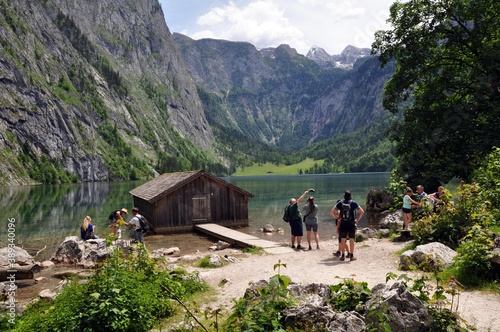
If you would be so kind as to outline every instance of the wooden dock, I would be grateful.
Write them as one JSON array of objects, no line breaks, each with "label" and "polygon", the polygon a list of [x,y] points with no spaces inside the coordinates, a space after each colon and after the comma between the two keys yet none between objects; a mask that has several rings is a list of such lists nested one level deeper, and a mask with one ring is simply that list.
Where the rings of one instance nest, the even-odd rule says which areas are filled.
[{"label": "wooden dock", "polygon": [[283,246],[282,244],[258,238],[258,237],[247,234],[222,226],[212,223],[200,224],[194,226],[195,230],[202,232],[210,236],[240,247],[250,247],[252,246],[262,248],[265,252],[273,254],[286,253],[293,252],[294,250],[287,246]]}]

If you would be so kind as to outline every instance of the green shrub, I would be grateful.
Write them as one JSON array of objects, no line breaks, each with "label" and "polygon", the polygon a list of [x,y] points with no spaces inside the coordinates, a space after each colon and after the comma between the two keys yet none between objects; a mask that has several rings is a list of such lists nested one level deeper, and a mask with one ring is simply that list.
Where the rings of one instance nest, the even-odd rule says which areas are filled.
[{"label": "green shrub", "polygon": [[462,183],[457,190],[457,196],[455,204],[450,201],[447,194],[437,213],[430,213],[420,219],[415,220],[412,224],[412,234],[415,238],[416,244],[423,244],[433,242],[440,242],[454,249],[458,247],[460,241],[469,231],[475,225],[480,225],[485,228],[491,225],[492,219],[491,211],[489,202],[483,199],[482,190],[479,185],[475,183],[471,184]]},{"label": "green shrub", "polygon": [[493,280],[493,268],[490,260],[493,258],[494,238],[494,233],[478,225],[475,225],[462,240],[455,257],[455,263],[454,268],[457,278],[463,283],[469,285],[479,285],[486,281]]},{"label": "green shrub", "polygon": [[261,287],[256,287],[255,290],[258,296],[250,298],[241,298],[236,301],[231,314],[222,325],[222,331],[284,331],[281,322],[281,312],[287,307],[294,305],[294,302],[289,292],[288,287],[291,281],[288,277],[279,274],[279,269],[287,266],[279,261],[279,263],[274,265],[274,270],[278,269],[278,274],[270,278],[269,283]]},{"label": "green shrub", "polygon": [[188,275],[181,271],[170,273],[159,268],[156,261],[147,256],[145,249],[140,249],[138,253],[124,257],[119,251],[115,251],[107,261],[83,284],[72,280],[69,285],[63,289],[53,302],[42,301],[30,307],[16,322],[16,331],[149,331],[160,318],[172,316],[174,309],[172,298],[179,299],[184,299],[195,292],[204,290],[205,286],[196,276]]},{"label": "green shrub", "polygon": [[330,301],[336,310],[343,311],[361,311],[362,305],[371,297],[372,293],[368,287],[367,282],[358,282],[351,278],[344,278],[344,282],[334,285],[330,285],[330,289],[332,294]]}]

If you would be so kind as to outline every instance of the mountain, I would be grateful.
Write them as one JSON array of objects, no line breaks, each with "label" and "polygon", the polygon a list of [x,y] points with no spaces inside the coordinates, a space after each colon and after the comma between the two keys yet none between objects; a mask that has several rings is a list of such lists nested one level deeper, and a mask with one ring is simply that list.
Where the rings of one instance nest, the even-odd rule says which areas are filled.
[{"label": "mountain", "polygon": [[252,139],[287,148],[302,148],[313,142],[327,139],[339,134],[351,132],[368,125],[379,118],[384,114],[381,103],[382,88],[393,70],[390,66],[381,70],[377,57],[361,57],[364,51],[349,47],[341,55],[345,64],[357,58],[350,70],[320,66],[317,62],[297,53],[296,50],[286,45],[258,50],[250,43],[208,39],[194,40],[181,34],[173,33],[173,39],[204,98],[217,102],[205,103],[207,116],[212,126],[238,132]]},{"label": "mountain", "polygon": [[327,53],[324,49],[317,46],[313,46],[309,51],[306,56],[309,59],[315,62],[323,68],[337,68],[352,69],[356,61],[365,57],[370,56],[371,49],[367,48],[359,48],[349,45],[342,51],[340,55],[331,55]]},{"label": "mountain", "polygon": [[[26,184],[33,174],[18,171],[28,168],[36,173],[36,168],[53,166],[83,181],[114,180],[150,177],[155,172],[147,160],[157,160],[159,153],[193,159],[194,154],[213,153],[214,137],[203,110],[193,80],[175,49],[158,0],[131,1],[121,0],[86,1],[76,0],[57,0],[35,1],[20,0],[10,2],[2,1],[0,19],[0,87],[0,155],[3,161],[0,171],[3,184]],[[24,165],[31,160],[31,167]]]},{"label": "mountain", "polygon": [[1,1],[0,22],[0,117],[0,179],[4,185],[15,184],[147,179],[164,172],[203,169],[222,175],[231,174],[236,165],[300,155],[283,151],[305,148],[312,144],[353,132],[385,119],[381,104],[382,87],[392,72],[390,65],[381,70],[378,60],[347,47],[336,62],[349,66],[349,70],[319,65],[317,61],[299,54],[287,45],[260,50],[248,43],[209,39],[193,40],[186,36],[170,33],[158,0],[129,1],[119,0],[85,1],[81,0]]}]

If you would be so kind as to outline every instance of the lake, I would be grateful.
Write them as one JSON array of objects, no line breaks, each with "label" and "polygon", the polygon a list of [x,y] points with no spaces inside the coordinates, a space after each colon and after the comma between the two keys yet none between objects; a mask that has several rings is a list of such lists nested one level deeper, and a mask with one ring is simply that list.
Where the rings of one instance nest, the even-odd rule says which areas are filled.
[{"label": "lake", "polygon": [[[72,235],[79,235],[79,228],[85,215],[89,215],[96,226],[96,234],[103,238],[108,233],[107,218],[111,211],[124,207],[131,210],[133,201],[129,191],[145,182],[143,181],[131,181],[127,182],[98,182],[74,184],[0,187],[0,206],[3,213],[0,247],[8,245],[7,224],[10,220],[15,226],[15,243],[33,254],[42,249],[36,259],[41,260],[50,258],[65,237]],[[383,188],[388,186],[390,173],[363,173],[304,175],[272,175],[245,177],[227,177],[223,179],[255,195],[249,202],[249,227],[237,230],[276,242],[290,242],[290,228],[282,219],[283,210],[291,197],[297,198],[307,189],[314,188],[315,201],[319,208],[319,229],[320,239],[331,239],[335,234],[334,222],[329,212],[337,200],[341,198],[345,190],[350,190],[354,199],[365,208],[367,192],[372,188]],[[146,244],[150,250],[162,247],[179,247],[182,254],[190,254],[200,250],[205,250],[214,240],[195,233],[173,235],[155,235],[146,237]],[[271,224],[276,228],[280,227],[284,229],[284,233],[263,234],[260,229],[267,224]],[[360,222],[360,226],[366,226],[365,217]],[[132,218],[130,213],[125,220]],[[9,233],[12,239],[12,228]]]}]

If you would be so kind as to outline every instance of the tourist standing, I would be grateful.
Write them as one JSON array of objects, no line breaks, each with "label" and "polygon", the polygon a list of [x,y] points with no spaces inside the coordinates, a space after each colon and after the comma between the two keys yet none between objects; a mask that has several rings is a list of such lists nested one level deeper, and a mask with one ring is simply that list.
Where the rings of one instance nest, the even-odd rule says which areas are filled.
[{"label": "tourist standing", "polygon": [[292,243],[291,248],[304,249],[301,244],[303,233],[302,219],[300,211],[298,206],[308,192],[309,191],[305,191],[298,199],[292,198],[290,199],[289,204],[286,209],[290,222],[289,222],[291,229],[291,241]]},{"label": "tourist standing", "polygon": [[[364,211],[356,201],[352,200],[352,196],[350,191],[346,191],[344,194],[344,199],[336,204],[334,208],[331,211],[332,216],[340,221],[339,232],[341,239],[341,253],[340,260],[344,261],[346,257],[343,253],[347,247],[346,240],[348,236],[349,238],[350,249],[347,257],[352,261],[357,259],[354,256],[354,245],[356,225],[358,221],[363,217]],[[360,212],[356,217],[356,212]]]},{"label": "tourist standing", "polygon": [[402,207],[404,215],[404,223],[403,230],[409,230],[409,225],[412,219],[412,208],[420,206],[418,202],[412,199],[413,192],[411,188],[407,188],[406,194],[403,198],[403,207]]},{"label": "tourist standing", "polygon": [[303,208],[305,215],[304,219],[306,227],[306,232],[308,244],[308,250],[312,250],[311,241],[311,232],[314,232],[315,241],[316,245],[316,249],[319,250],[320,249],[319,245],[318,224],[318,216],[317,218],[318,210],[318,205],[314,201],[314,197],[310,196],[307,200]]},{"label": "tourist standing", "polygon": [[122,208],[122,209],[114,211],[110,214],[108,218],[110,222],[109,228],[113,229],[113,234],[117,235],[117,238],[120,239],[121,237],[121,225],[125,225],[124,216],[128,214],[128,210],[124,208]]},{"label": "tourist standing", "polygon": [[145,231],[141,228],[141,224],[140,221],[141,215],[139,214],[139,210],[137,207],[133,207],[131,211],[133,215],[132,219],[131,219],[127,225],[128,226],[132,225],[133,227],[133,237],[135,241],[142,243],[144,243],[144,235],[143,231]]}]

